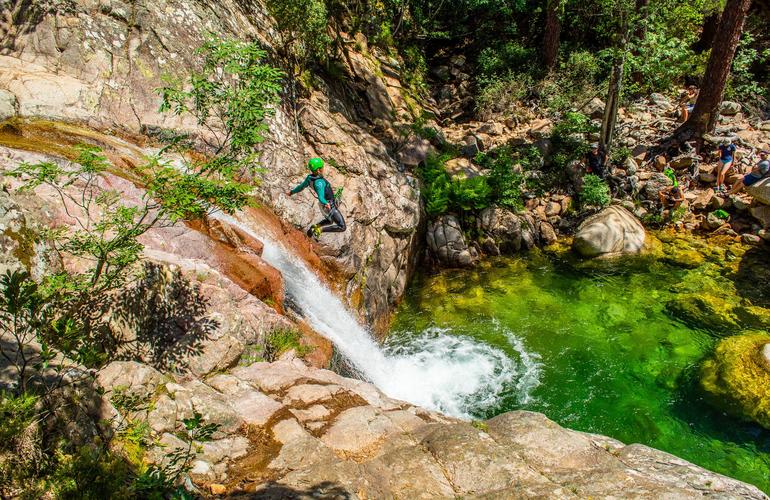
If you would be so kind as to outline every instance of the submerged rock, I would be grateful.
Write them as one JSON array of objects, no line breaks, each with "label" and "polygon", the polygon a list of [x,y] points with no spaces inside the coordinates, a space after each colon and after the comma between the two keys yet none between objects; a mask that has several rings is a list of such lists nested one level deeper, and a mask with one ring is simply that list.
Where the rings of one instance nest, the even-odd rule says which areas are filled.
[{"label": "submerged rock", "polygon": [[715,405],[733,414],[756,422],[770,430],[770,359],[770,335],[763,333],[752,333],[732,337],[722,340],[718,345],[712,357],[704,362],[701,371],[701,386],[710,396]]},{"label": "submerged rock", "polygon": [[641,224],[632,214],[622,207],[618,206],[611,206],[585,220],[579,227],[573,242],[573,247],[577,252],[586,257],[594,257],[602,255],[632,254],[640,252],[644,247],[646,236],[644,228]]}]

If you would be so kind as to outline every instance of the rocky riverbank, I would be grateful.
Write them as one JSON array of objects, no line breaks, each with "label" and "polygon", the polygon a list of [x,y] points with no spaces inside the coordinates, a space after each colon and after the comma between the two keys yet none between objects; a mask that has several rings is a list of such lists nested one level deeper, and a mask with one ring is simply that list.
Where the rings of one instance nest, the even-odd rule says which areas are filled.
[{"label": "rocky riverbank", "polygon": [[[556,240],[571,205],[568,194],[552,193],[529,204],[529,214],[489,207],[475,221],[484,237],[476,244],[449,244],[464,238],[462,226],[451,214],[427,224],[419,201],[419,183],[409,169],[424,160],[432,142],[404,131],[422,112],[398,77],[399,60],[368,46],[365,39],[341,35],[343,57],[340,81],[323,79],[277,108],[259,155],[267,170],[254,194],[263,206],[240,213],[236,224],[212,217],[199,224],[174,223],[142,235],[144,269],[103,312],[115,341],[111,363],[96,372],[73,363],[71,373],[84,376],[72,398],[87,402],[87,413],[68,423],[73,442],[107,436],[137,469],[165,466],[178,449],[194,450],[186,487],[203,495],[246,494],[368,498],[388,497],[657,496],[673,495],[766,498],[759,490],[652,449],[564,429],[538,414],[515,412],[471,424],[389,398],[369,384],[325,370],[332,357],[332,344],[311,329],[285,295],[284,277],[263,258],[267,238],[281,240],[375,330],[383,331],[421,256],[425,225],[433,252],[447,265],[469,265],[483,253],[513,252]],[[258,40],[269,49],[276,43],[274,25],[262,6],[226,1],[213,4],[196,1],[143,3],[67,1],[65,9],[37,1],[20,10],[12,28],[3,30],[0,83],[0,170],[7,171],[25,163],[50,162],[67,168],[76,144],[87,143],[103,149],[112,166],[100,177],[100,187],[119,191],[125,204],[138,203],[147,194],[132,175],[144,156],[157,151],[159,137],[169,131],[191,132],[196,140],[205,137],[194,122],[159,114],[156,91],[166,73],[181,77],[198,64],[194,51],[207,32]],[[72,212],[52,191],[41,186],[32,193],[16,193],[17,184],[4,179],[0,202],[0,246],[4,251],[0,270],[27,269],[35,276],[79,264],[55,254],[40,235],[44,228],[73,226]],[[286,189],[304,177],[304,159],[316,155],[329,159],[328,178],[343,191],[349,230],[312,245],[300,231],[318,216],[312,198],[285,198]],[[209,440],[185,441],[179,436],[196,414],[215,428]],[[295,335],[290,350],[271,344],[276,332]],[[489,136],[511,136],[499,123],[484,128]],[[125,439],[139,427],[142,439]],[[3,369],[2,385],[14,385]],[[532,125],[531,136],[547,125]]]}]

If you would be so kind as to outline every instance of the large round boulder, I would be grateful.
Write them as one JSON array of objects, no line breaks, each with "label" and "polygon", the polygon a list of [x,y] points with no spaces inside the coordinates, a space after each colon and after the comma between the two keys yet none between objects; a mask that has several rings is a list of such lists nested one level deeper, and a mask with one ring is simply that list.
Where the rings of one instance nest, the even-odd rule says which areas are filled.
[{"label": "large round boulder", "polygon": [[645,230],[641,223],[627,210],[620,206],[611,206],[585,220],[579,227],[573,242],[573,247],[577,252],[586,257],[594,257],[602,255],[613,255],[637,253],[643,249],[646,238]]},{"label": "large round boulder", "polygon": [[755,200],[766,205],[770,205],[770,178],[766,178],[761,180],[750,186],[746,187],[746,192],[752,196]]},{"label": "large round boulder", "polygon": [[456,216],[452,215],[443,215],[430,223],[427,232],[427,240],[428,246],[431,252],[443,266],[450,267],[467,267],[474,264],[478,256],[468,248],[464,236],[460,223]]},{"label": "large round boulder", "polygon": [[701,367],[701,385],[713,402],[723,409],[737,416],[754,421],[766,428],[770,429],[770,358],[770,335],[763,333],[750,333],[726,338],[720,342],[711,358],[707,359]]}]

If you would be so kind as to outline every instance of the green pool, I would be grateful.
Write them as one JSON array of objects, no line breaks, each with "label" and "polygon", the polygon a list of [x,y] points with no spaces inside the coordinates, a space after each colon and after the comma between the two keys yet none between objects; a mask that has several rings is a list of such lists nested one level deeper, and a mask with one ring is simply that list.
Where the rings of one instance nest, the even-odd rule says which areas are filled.
[{"label": "green pool", "polygon": [[[608,435],[627,443],[642,443],[666,451],[704,467],[753,484],[770,493],[770,431],[726,415],[706,403],[698,386],[698,363],[710,353],[718,337],[703,328],[685,324],[667,312],[666,304],[683,290],[697,293],[701,286],[723,293],[736,293],[734,273],[724,265],[737,257],[720,249],[694,259],[685,254],[677,265],[657,258],[626,259],[607,262],[579,262],[565,253],[538,253],[519,258],[499,258],[485,262],[478,269],[447,271],[417,278],[396,314],[387,344],[391,349],[436,329],[452,335],[468,336],[505,352],[525,369],[519,375],[531,380],[515,380],[503,387],[493,406],[480,404],[471,411],[479,419],[517,408],[541,412],[568,428]],[[478,402],[490,400],[478,394]]]}]

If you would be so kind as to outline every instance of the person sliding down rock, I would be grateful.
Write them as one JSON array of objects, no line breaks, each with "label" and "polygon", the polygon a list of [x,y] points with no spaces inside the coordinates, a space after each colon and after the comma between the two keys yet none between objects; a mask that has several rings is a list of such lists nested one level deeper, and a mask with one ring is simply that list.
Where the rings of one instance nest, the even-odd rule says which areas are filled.
[{"label": "person sliding down rock", "polygon": [[346,224],[344,218],[339,210],[337,200],[339,196],[333,189],[330,183],[323,176],[324,161],[320,158],[313,158],[308,161],[307,168],[312,172],[307,176],[303,182],[291,190],[287,192],[288,197],[300,192],[311,185],[321,205],[321,209],[324,214],[325,218],[317,223],[312,225],[307,231],[307,236],[317,238],[324,232],[344,232],[346,229]]}]

